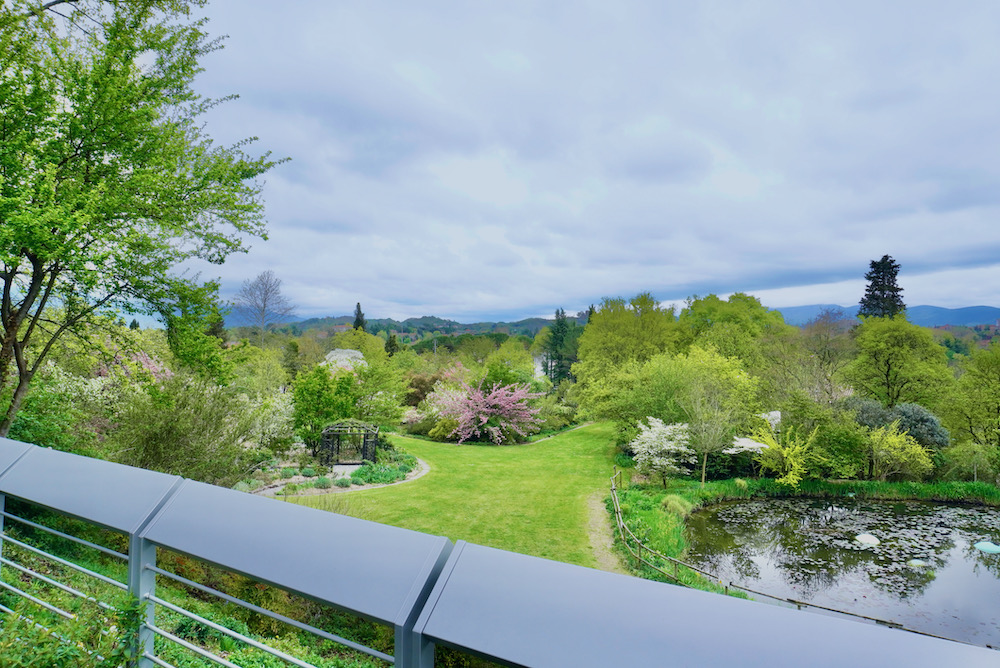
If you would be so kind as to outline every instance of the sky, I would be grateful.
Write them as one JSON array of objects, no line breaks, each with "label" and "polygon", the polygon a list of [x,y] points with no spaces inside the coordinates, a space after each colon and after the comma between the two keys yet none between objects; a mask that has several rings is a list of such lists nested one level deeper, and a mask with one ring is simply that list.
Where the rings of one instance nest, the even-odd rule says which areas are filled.
[{"label": "sky", "polygon": [[888,253],[901,265],[898,281],[907,305],[1000,306],[1000,88],[1000,3],[989,1],[880,3],[860,2],[559,2],[407,2],[214,0],[205,10],[211,35],[228,35],[224,49],[205,57],[196,88],[207,97],[238,96],[205,116],[208,132],[222,145],[258,136],[249,149],[291,159],[268,172],[263,190],[270,237],[221,265],[193,266],[206,278],[221,278],[223,298],[232,299],[243,281],[272,269],[301,317],[350,314],[359,301],[368,318],[434,315],[466,322],[552,315],[557,307],[573,313],[605,298],[649,292],[666,303],[708,293],[750,292],[770,307],[823,303],[855,305],[863,294],[868,263]]}]

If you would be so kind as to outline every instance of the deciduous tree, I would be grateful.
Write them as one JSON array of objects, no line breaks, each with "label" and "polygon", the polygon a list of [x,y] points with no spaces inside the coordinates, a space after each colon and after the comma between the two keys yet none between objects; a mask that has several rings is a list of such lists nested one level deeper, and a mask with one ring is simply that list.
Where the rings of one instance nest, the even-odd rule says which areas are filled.
[{"label": "deciduous tree", "polygon": [[174,268],[193,257],[221,263],[230,253],[243,250],[245,238],[265,235],[258,178],[274,164],[267,156],[253,157],[244,153],[245,142],[231,147],[216,146],[206,134],[200,116],[216,102],[202,99],[191,88],[200,58],[218,47],[188,15],[191,3],[171,0],[140,0],[114,3],[84,0],[63,6],[80,15],[58,22],[35,2],[12,0],[0,6],[0,176],[0,396],[9,397],[1,407],[0,436],[6,435],[36,372],[58,338],[84,330],[91,315],[109,309],[167,317],[177,315],[177,289],[195,289],[197,279],[177,276]]},{"label": "deciduous tree", "polygon": [[536,397],[525,384],[513,385],[495,384],[486,388],[481,382],[474,386],[462,383],[459,392],[443,394],[439,409],[442,418],[456,421],[457,425],[451,433],[461,443],[472,438],[488,438],[498,445],[515,441],[536,430],[540,420],[535,416],[539,410],[530,406],[529,401]]},{"label": "deciduous tree", "polygon": [[263,349],[264,335],[267,329],[286,320],[294,314],[295,307],[281,292],[281,281],[272,270],[266,270],[255,277],[244,281],[234,300],[234,306],[237,314],[259,332],[259,346]]},{"label": "deciduous tree", "polygon": [[655,417],[647,417],[648,424],[638,423],[638,434],[629,444],[635,459],[637,470],[644,475],[658,475],[665,489],[667,479],[674,476],[689,475],[691,471],[688,467],[694,465],[697,460],[696,453],[688,446],[689,438],[687,424],[667,424]]},{"label": "deciduous tree", "polygon": [[957,391],[943,412],[947,422],[959,442],[968,441],[990,446],[1000,463],[1000,342],[995,341],[987,349],[974,351],[960,366],[962,373],[957,383]]},{"label": "deciduous tree", "polygon": [[856,331],[857,356],[844,371],[845,377],[860,395],[876,399],[889,409],[899,403],[910,402],[934,408],[953,382],[953,377],[948,368],[944,349],[936,343],[928,330],[908,322],[902,314],[891,318],[866,317]]},{"label": "deciduous tree", "polygon": [[628,381],[618,378],[625,368],[642,364],[657,354],[676,350],[680,335],[673,307],[663,308],[650,293],[643,293],[626,302],[623,298],[605,298],[599,309],[593,313],[579,340],[579,361],[571,367],[579,383],[581,408],[594,417],[605,417],[610,401]]}]

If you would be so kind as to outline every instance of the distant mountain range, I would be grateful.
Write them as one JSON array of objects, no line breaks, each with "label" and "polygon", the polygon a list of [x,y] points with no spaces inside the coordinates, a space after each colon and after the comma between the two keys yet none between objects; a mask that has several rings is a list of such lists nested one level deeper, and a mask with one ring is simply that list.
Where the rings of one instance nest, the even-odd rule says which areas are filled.
[{"label": "distant mountain range", "polygon": [[[463,323],[433,316],[424,316],[398,321],[391,319],[367,319],[368,331],[385,330],[413,334],[412,339],[416,339],[427,333],[438,333],[451,335],[502,332],[512,335],[534,336],[541,329],[552,324],[553,320],[542,318],[529,318],[511,322],[489,322]],[[907,315],[910,322],[924,327],[994,325],[1000,321],[1000,307],[978,306],[953,309],[922,305],[907,308]],[[839,309],[848,317],[856,316],[858,305],[844,307],[833,304],[815,304],[770,309],[781,313],[786,323],[797,326],[802,326],[814,319],[826,309]],[[331,329],[338,326],[354,324],[353,314],[333,317],[312,318],[290,322],[285,326],[294,333],[300,333],[310,329]],[[586,323],[586,313],[569,317],[582,325]]]},{"label": "distant mountain range", "polygon": [[[1000,320],[1000,308],[985,306],[977,306],[952,309],[933,306],[920,305],[907,308],[907,317],[910,322],[924,327],[957,326],[994,325]],[[805,305],[804,306],[786,307],[771,309],[781,313],[786,323],[797,326],[801,326],[817,317],[823,311],[829,309],[839,309],[849,317],[857,316],[858,305],[846,307],[830,304]]]},{"label": "distant mountain range", "polygon": [[[391,319],[366,319],[367,329],[371,332],[383,330],[420,335],[437,332],[450,335],[501,332],[511,335],[521,335],[534,336],[541,329],[552,324],[552,320],[541,318],[528,318],[513,322],[491,322],[463,323],[434,316],[424,316],[398,321]],[[330,329],[338,326],[352,325],[354,321],[353,314],[333,317],[312,318],[289,323],[287,327],[294,332],[301,332],[311,329]],[[586,324],[586,314],[582,316],[569,316],[570,321],[575,320],[580,324]]]}]

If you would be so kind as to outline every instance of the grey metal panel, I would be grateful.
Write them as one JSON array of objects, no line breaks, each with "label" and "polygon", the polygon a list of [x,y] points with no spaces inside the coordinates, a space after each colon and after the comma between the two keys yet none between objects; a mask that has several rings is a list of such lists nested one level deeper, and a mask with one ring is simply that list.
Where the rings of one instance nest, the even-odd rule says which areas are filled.
[{"label": "grey metal panel", "polygon": [[435,574],[439,556],[452,548],[447,539],[190,481],[183,486],[142,534],[148,540],[173,550],[205,560],[308,597],[389,624],[401,623],[425,597],[420,595],[429,577]]},{"label": "grey metal panel", "polygon": [[30,449],[35,446],[5,438],[0,438],[0,475],[21,456]]},{"label": "grey metal panel", "polygon": [[164,496],[182,478],[39,447],[28,446],[30,451],[0,477],[0,492],[23,498],[50,508],[124,532],[132,532],[154,511]]},{"label": "grey metal panel", "polygon": [[1000,654],[989,650],[853,621],[838,619],[541,559],[461,542],[454,550],[415,628],[433,641],[467,649],[513,664],[540,668],[568,666],[758,666],[797,665],[824,666],[1000,666]]}]

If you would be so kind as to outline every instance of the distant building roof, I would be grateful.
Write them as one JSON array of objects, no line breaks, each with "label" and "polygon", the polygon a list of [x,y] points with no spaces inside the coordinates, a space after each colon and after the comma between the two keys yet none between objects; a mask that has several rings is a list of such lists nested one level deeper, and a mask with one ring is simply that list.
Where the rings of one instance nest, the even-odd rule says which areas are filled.
[{"label": "distant building roof", "polygon": [[323,364],[339,369],[352,370],[357,366],[366,365],[363,354],[359,351],[350,349],[335,349],[326,354]]}]

